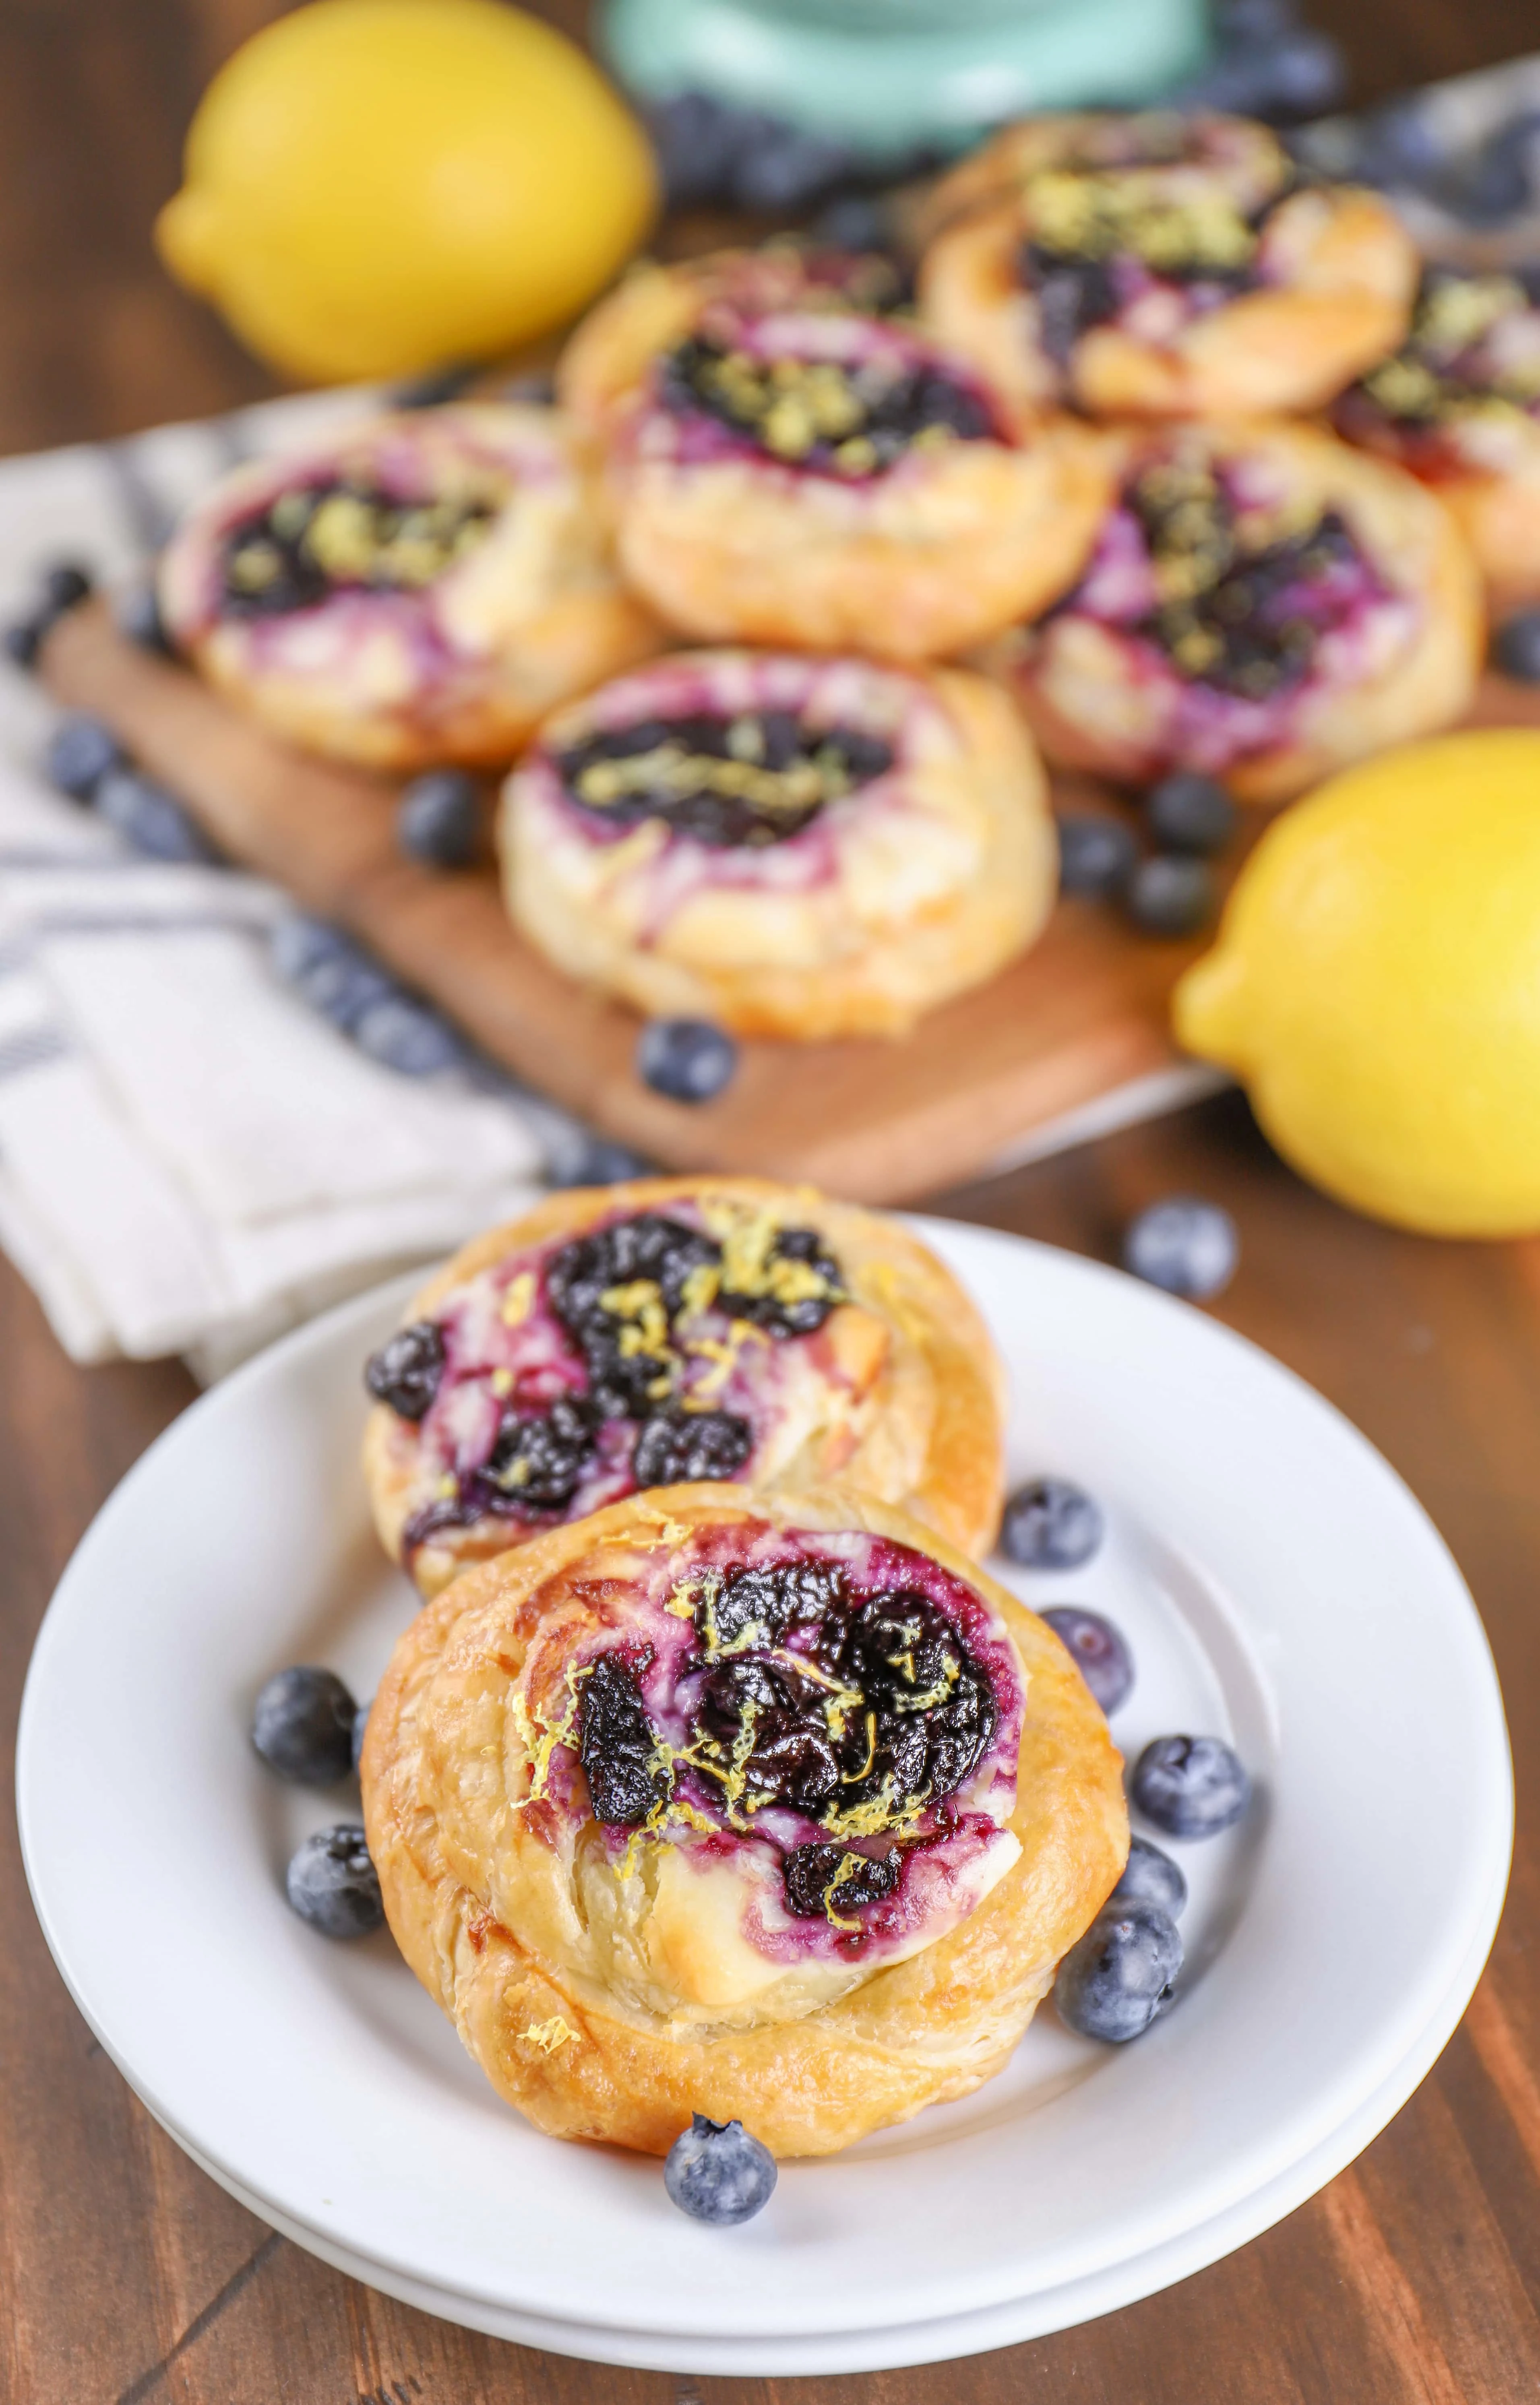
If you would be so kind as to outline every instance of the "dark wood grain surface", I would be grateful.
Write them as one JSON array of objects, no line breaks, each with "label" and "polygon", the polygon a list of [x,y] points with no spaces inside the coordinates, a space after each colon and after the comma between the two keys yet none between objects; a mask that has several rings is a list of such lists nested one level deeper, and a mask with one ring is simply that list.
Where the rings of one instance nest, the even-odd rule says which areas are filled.
[{"label": "dark wood grain surface", "polygon": [[[1241,1226],[1244,1263],[1217,1314],[1302,1372],[1359,1423],[1422,1497],[1471,1582],[1497,1653],[1519,1780],[1514,1885],[1493,1958],[1462,2027],[1417,2096],[1361,2159],[1316,2200],[1236,2256],[1157,2298],[1077,2330],[956,2365],[822,2382],[721,2381],[600,2370],[483,2340],[402,2307],[328,2271],[231,2202],[160,2132],[91,2039],[59,1982],[30,1911],[15,1842],[8,1759],[27,1652],[54,1579],[107,1490],[193,1392],[176,1365],[77,1371],[61,1357],[25,1287],[0,1267],[1,1723],[7,1747],[0,1885],[0,2401],[13,2405],[1505,2405],[1540,2393],[1540,1245],[1440,1245],[1391,1233],[1340,1211],[1302,1186],[1264,1149],[1239,1101],[1230,1098],[940,1202],[939,1207],[1109,1259],[1132,1211],[1171,1189],[1198,1190],[1228,1205]],[[0,9],[0,449],[105,434],[259,396],[262,374],[158,275],[145,229],[174,180],[178,136],[205,75],[273,8],[261,0],[5,0]],[[1363,95],[1498,57],[1535,36],[1518,0],[1335,0]]]}]

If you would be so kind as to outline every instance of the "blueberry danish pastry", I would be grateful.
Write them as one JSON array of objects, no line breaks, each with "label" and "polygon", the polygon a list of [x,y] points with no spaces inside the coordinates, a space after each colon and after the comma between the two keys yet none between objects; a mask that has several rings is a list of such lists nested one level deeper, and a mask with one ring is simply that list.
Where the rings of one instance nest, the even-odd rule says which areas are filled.
[{"label": "blueberry danish pastry", "polygon": [[176,642],[216,686],[285,737],[317,752],[385,768],[506,762],[549,708],[655,650],[660,636],[643,607],[620,587],[606,552],[592,478],[577,441],[556,413],[532,407],[470,403],[370,420],[304,452],[244,466],[220,484],[189,517],[166,551],[161,572],[162,612]]},{"label": "blueberry danish pastry", "polygon": [[802,1189],[742,1178],[681,1177],[567,1192],[469,1245],[415,1298],[404,1324],[369,1361],[365,1381],[376,1402],[365,1438],[365,1470],[381,1540],[430,1595],[464,1568],[639,1491],[709,1479],[780,1484],[836,1478],[910,1512],[968,1553],[988,1547],[998,1517],[1001,1471],[1001,1369],[978,1313],[945,1268],[897,1224]]},{"label": "blueberry danish pastry", "polygon": [[501,830],[510,911],[527,936],[559,966],[657,1016],[701,1015],[742,1031],[806,1039],[899,1032],[946,996],[987,978],[1038,934],[1054,900],[1056,852],[1044,778],[1033,745],[998,688],[963,670],[896,670],[859,660],[745,651],[676,654],[616,682],[552,719],[508,784]]},{"label": "blueberry danish pastry", "polygon": [[1306,183],[1271,131],[1242,119],[1155,113],[1045,117],[1010,128],[939,186],[928,215],[937,228],[919,275],[922,314],[938,339],[974,360],[1000,391],[1032,404],[1068,400],[1095,415],[1200,415],[1314,409],[1402,339],[1417,274],[1413,245],[1388,204],[1367,190]]},{"label": "blueberry danish pastry", "polygon": [[1426,271],[1407,343],[1343,394],[1335,410],[1337,429],[1347,440],[1399,463],[1431,485],[1460,522],[1474,550],[1497,612],[1540,599],[1540,299],[1519,277],[1435,267]]},{"label": "blueberry danish pastry", "polygon": [[1482,640],[1479,581],[1465,541],[1438,501],[1408,474],[1311,429],[1275,422],[1177,428],[1125,437],[1120,494],[1081,584],[1045,619],[990,648],[989,661],[1010,684],[1050,758],[1136,783],[1180,767],[1222,777],[1241,800],[1268,803],[1289,799],[1335,767],[1451,722],[1468,706],[1478,672]]},{"label": "blueberry danish pastry", "polygon": [[789,265],[747,253],[632,277],[578,332],[560,378],[574,412],[598,427],[609,454],[622,566],[638,591],[674,626],[694,636],[864,653],[906,662],[940,655],[1041,606],[1073,578],[1084,557],[1107,488],[1099,445],[1088,430],[1064,419],[1030,427],[963,361],[939,350],[905,318],[876,306],[854,261]]},{"label": "blueberry danish pastry", "polygon": [[695,2113],[743,2123],[780,2155],[824,2154],[978,2086],[999,2069],[1123,1868],[1129,1841],[1118,1756],[1082,1679],[1053,1633],[953,1548],[906,1517],[847,1489],[777,1494],[697,1484],[620,1502],[468,1572],[425,1608],[399,1642],[372,1709],[361,1767],[366,1828],[390,1924],[404,1956],[502,2095],[547,2132],[663,2154]]}]

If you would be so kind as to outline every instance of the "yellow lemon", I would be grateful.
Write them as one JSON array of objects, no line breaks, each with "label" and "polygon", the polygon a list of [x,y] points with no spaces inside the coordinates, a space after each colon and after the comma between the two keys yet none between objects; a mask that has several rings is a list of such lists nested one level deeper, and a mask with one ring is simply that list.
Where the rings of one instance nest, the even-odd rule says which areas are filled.
[{"label": "yellow lemon", "polygon": [[1175,1033],[1186,1048],[1235,1070],[1276,1147],[1305,1175],[1355,1208],[1434,1234],[1494,1237],[1540,1231],[1540,732],[1494,729],[1413,744],[1334,778],[1268,830],[1236,881],[1213,950],[1188,971],[1174,995]]},{"label": "yellow lemon", "polygon": [[163,260],[181,281],[215,302],[248,345],[279,369],[313,381],[388,375],[497,353],[572,316],[609,280],[646,230],[657,201],[654,160],[643,132],[579,49],[552,28],[494,0],[316,0],[251,38],[214,78],[196,113],[187,143],[184,187],[162,212],[155,231]]}]

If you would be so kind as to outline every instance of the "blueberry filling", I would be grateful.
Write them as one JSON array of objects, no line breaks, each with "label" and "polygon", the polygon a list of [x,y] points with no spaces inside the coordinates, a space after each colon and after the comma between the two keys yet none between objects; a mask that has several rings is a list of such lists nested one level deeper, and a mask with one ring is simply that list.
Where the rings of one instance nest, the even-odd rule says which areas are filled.
[{"label": "blueberry filling", "polygon": [[445,1357],[442,1331],[435,1322],[422,1320],[398,1330],[368,1360],[365,1371],[366,1390],[376,1399],[387,1404],[403,1418],[418,1422],[432,1405],[442,1377]]},{"label": "blueberry filling", "polygon": [[788,1911],[798,1918],[819,1919],[881,1900],[897,1889],[902,1873],[902,1854],[897,1846],[879,1857],[853,1851],[838,1844],[809,1843],[793,1849],[784,1858],[783,1873],[784,1901]]},{"label": "blueberry filling", "polygon": [[769,846],[799,833],[823,808],[890,769],[893,748],[880,738],[847,727],[812,727],[789,710],[762,710],[728,717],[700,712],[670,720],[651,719],[596,734],[556,758],[555,767],[571,801],[610,827],[626,828],[650,818],[661,818],[676,832],[715,848]]},{"label": "blueberry filling", "polygon": [[226,537],[221,556],[221,610],[235,617],[274,617],[315,606],[337,589],[418,590],[431,584],[485,535],[494,513],[489,500],[470,498],[404,500],[390,498],[364,480],[330,479],[284,490],[261,512],[236,524]]},{"label": "blueberry filling", "polygon": [[1075,344],[1092,328],[1112,321],[1154,283],[1183,288],[1196,309],[1217,307],[1261,283],[1258,258],[1263,229],[1290,187],[1276,191],[1260,208],[1245,215],[1220,190],[1182,200],[1151,193],[1141,178],[1069,172],[1038,176],[1028,196],[1034,232],[1018,255],[1019,279],[1039,301],[1039,343],[1058,366],[1067,367]]},{"label": "blueberry filling", "polygon": [[545,1413],[530,1416],[505,1416],[482,1473],[517,1510],[559,1512],[570,1504],[597,1451],[598,1414],[586,1398],[559,1396]]},{"label": "blueberry filling", "polygon": [[633,1456],[632,1469],[639,1488],[706,1480],[731,1479],[746,1461],[754,1446],[750,1424],[740,1416],[720,1411],[697,1412],[670,1408],[652,1413],[643,1424]]},{"label": "blueberry filling", "polygon": [[1535,311],[1537,303],[1516,275],[1476,275],[1447,268],[1431,268],[1424,273],[1407,342],[1400,351],[1372,370],[1340,400],[1335,415],[1339,429],[1353,439],[1371,435],[1386,418],[1412,432],[1432,435],[1471,415],[1504,407],[1532,414],[1540,409],[1540,361],[1533,355],[1501,363],[1489,352],[1491,338],[1507,319]]},{"label": "blueberry filling", "polygon": [[855,367],[828,359],[764,359],[697,335],[670,352],[659,369],[658,394],[662,406],[677,417],[711,417],[772,459],[858,482],[889,470],[913,444],[934,445],[954,440],[1001,440],[987,401],[930,361],[873,359]]},{"label": "blueberry filling", "polygon": [[601,1655],[584,1677],[579,1722],[579,1757],[588,1782],[595,1819],[607,1826],[629,1827],[639,1825],[667,1795],[667,1779],[657,1739],[641,1697],[637,1669],[617,1651]]}]

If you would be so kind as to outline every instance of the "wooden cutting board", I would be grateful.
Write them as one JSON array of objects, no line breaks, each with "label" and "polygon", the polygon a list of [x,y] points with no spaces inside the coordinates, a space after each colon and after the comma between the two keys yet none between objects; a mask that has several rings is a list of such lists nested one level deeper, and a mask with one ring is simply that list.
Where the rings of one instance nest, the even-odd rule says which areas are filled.
[{"label": "wooden cutting board", "polygon": [[[177,795],[231,860],[272,878],[306,908],[349,930],[400,977],[448,1013],[489,1055],[609,1135],[670,1167],[719,1168],[811,1181],[857,1200],[892,1203],[966,1180],[1023,1148],[1035,1130],[1179,1064],[1166,1024],[1173,982],[1208,941],[1163,942],[1141,936],[1105,906],[1065,898],[1035,949],[991,981],[936,1011],[906,1038],[812,1045],[747,1041],[732,1084],[711,1104],[686,1107],[655,1094],[634,1074],[638,1017],[561,976],[517,936],[504,914],[492,869],[447,875],[403,859],[394,841],[394,789],[387,781],[300,755],[229,707],[191,673],[125,641],[100,600],[61,620],[45,644],[40,672],[58,701],[104,718],[143,768]],[[1491,678],[1472,723],[1540,724],[1540,695]],[[1085,779],[1055,778],[1054,803],[1068,809],[1106,795]]]}]

